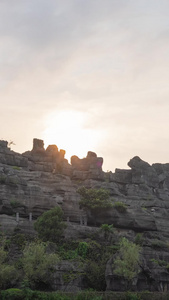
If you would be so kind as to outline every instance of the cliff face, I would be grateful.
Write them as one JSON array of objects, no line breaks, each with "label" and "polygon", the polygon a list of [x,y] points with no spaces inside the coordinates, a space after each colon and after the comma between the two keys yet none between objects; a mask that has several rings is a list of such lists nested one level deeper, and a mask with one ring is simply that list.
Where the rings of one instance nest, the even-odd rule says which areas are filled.
[{"label": "cliff face", "polygon": [[[10,150],[7,146],[7,142],[0,140],[0,219],[1,229],[10,234],[18,227],[24,232],[34,234],[33,223],[35,219],[45,211],[58,205],[61,206],[64,212],[64,217],[67,221],[68,227],[65,235],[74,238],[87,236],[88,232],[95,232],[97,227],[103,224],[113,224],[117,231],[119,236],[126,236],[133,242],[138,236],[138,232],[142,237],[142,263],[139,274],[133,283],[133,289],[142,290],[169,290],[169,274],[166,267],[169,261],[169,164],[153,164],[152,166],[142,160],[137,156],[130,160],[128,165],[131,169],[125,170],[116,169],[114,173],[110,172],[106,173],[102,171],[103,159],[98,157],[94,152],[88,152],[87,157],[83,159],[73,156],[70,165],[64,157],[66,151],[62,150],[58,151],[57,145],[50,145],[45,151],[43,141],[34,139],[33,149],[21,155]],[[114,208],[107,210],[101,211],[94,215],[84,212],[79,206],[80,196],[77,192],[77,189],[82,186],[89,188],[104,188],[109,190],[111,196],[115,202],[124,203],[128,209],[124,212]],[[114,275],[112,267],[113,256],[108,262],[105,274],[106,278],[107,290],[121,290],[125,289],[125,284],[122,279]]]}]

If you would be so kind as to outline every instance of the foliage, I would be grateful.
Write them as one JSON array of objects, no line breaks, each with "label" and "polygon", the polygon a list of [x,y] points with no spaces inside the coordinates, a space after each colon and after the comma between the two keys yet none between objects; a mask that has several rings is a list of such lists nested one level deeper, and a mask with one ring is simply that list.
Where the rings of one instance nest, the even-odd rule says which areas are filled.
[{"label": "foliage", "polygon": [[129,282],[135,277],[139,270],[140,250],[141,250],[140,246],[133,243],[129,241],[125,238],[122,238],[120,244],[120,248],[119,253],[114,261],[113,265],[114,269],[114,273],[117,275],[122,276]]},{"label": "foliage", "polygon": [[126,294],[126,300],[141,300],[140,296],[138,294],[130,292],[129,290]]},{"label": "foliage", "polygon": [[157,247],[157,249],[160,248],[166,248],[167,247],[167,243],[163,241],[157,239],[153,239],[151,243],[151,246],[156,249]]},{"label": "foliage", "polygon": [[53,267],[59,260],[59,258],[57,254],[48,254],[45,252],[46,248],[46,244],[41,242],[31,242],[24,248],[23,253],[22,264],[25,276],[26,281],[27,280],[33,285],[39,282],[44,282],[44,283],[48,282],[49,279],[53,269]]},{"label": "foliage", "polygon": [[112,203],[112,202],[109,196],[109,191],[105,189],[102,188],[98,189],[87,189],[84,187],[82,187],[78,189],[78,192],[81,196],[80,204],[82,208],[88,209],[94,211],[101,208],[103,209],[107,208],[111,208],[113,206]]},{"label": "foliage", "polygon": [[21,167],[16,166],[12,166],[13,169],[16,170],[21,170]]},{"label": "foliage", "polygon": [[86,268],[85,272],[86,280],[88,287],[93,289],[96,290],[101,291],[105,290],[106,286],[105,277],[105,271],[107,262],[112,255],[112,250],[110,247],[102,245],[92,240],[88,243],[88,250],[86,258]]},{"label": "foliage", "polygon": [[1,291],[0,295],[0,299],[5,300],[103,300],[102,296],[98,296],[96,292],[86,291],[80,292],[76,294],[72,295],[70,294],[66,294],[62,292],[48,292],[50,293],[39,291],[34,291],[30,289],[26,289],[22,290],[18,289],[7,289],[9,290]]},{"label": "foliage", "polygon": [[64,260],[72,260],[77,259],[78,256],[77,249],[73,250],[65,250],[64,247],[60,247],[59,252],[60,257]]},{"label": "foliage", "polygon": [[135,239],[135,243],[138,245],[142,246],[144,240],[143,235],[142,233],[137,233]]},{"label": "foliage", "polygon": [[13,199],[10,201],[10,206],[11,204],[12,208],[16,208],[22,206],[22,204],[18,201]]},{"label": "foliage", "polygon": [[127,206],[122,202],[118,201],[114,203],[113,206],[115,209],[122,213],[126,212],[127,208]]},{"label": "foliage", "polygon": [[88,243],[84,242],[79,242],[78,249],[77,248],[78,255],[79,255],[85,259],[87,254],[88,248]]},{"label": "foliage", "polygon": [[7,258],[7,253],[8,252],[4,251],[4,246],[0,247],[0,288],[4,288],[10,281],[10,280],[18,278],[17,277],[15,267],[11,265],[7,264],[6,260]]},{"label": "foliage", "polygon": [[112,234],[114,232],[114,228],[112,223],[111,225],[106,224],[102,224],[101,227],[101,231],[105,232],[104,233],[104,238],[107,240],[111,232]]},{"label": "foliage", "polygon": [[13,235],[11,239],[11,241],[15,243],[19,248],[23,248],[26,244],[26,236],[25,235],[21,233],[16,233],[18,234]]},{"label": "foliage", "polygon": [[164,267],[168,268],[168,264],[165,260],[161,260],[151,259],[150,261],[162,267]]},{"label": "foliage", "polygon": [[35,224],[34,222],[34,227],[37,232],[38,232],[39,238],[40,238],[44,241],[50,241],[55,243],[59,241],[61,238],[63,234],[64,229],[66,228],[66,224],[63,221],[63,212],[61,208],[60,207],[56,207],[44,213],[36,220]]},{"label": "foliage", "polygon": [[86,271],[86,279],[88,287],[95,289],[93,290],[99,290],[97,291],[103,290],[101,291],[105,290],[106,286],[105,277],[105,270],[106,264],[104,260],[102,260],[99,262],[94,261],[90,260],[89,260],[87,264]]},{"label": "foliage", "polygon": [[91,240],[88,244],[88,248],[87,259],[91,260],[92,261],[99,262],[102,258],[103,255],[105,255],[105,249],[103,249],[103,248],[100,244],[95,241]]},{"label": "foliage", "polygon": [[1,294],[0,295],[2,300],[20,300],[24,299],[23,296],[24,298],[23,292],[22,290],[14,288],[11,288],[4,291],[1,291]]}]

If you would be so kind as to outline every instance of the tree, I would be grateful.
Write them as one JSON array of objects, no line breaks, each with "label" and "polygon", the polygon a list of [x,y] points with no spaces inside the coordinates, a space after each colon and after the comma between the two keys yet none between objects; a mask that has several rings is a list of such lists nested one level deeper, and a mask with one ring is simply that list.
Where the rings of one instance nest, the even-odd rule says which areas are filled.
[{"label": "tree", "polygon": [[97,210],[114,207],[113,206],[113,205],[109,195],[109,191],[105,189],[102,188],[98,189],[87,189],[84,187],[78,189],[78,192],[81,196],[80,204],[82,208],[91,210],[93,212],[97,212]]},{"label": "tree", "polygon": [[38,283],[48,283],[53,270],[53,266],[59,261],[59,258],[57,254],[47,254],[46,251],[46,244],[42,242],[38,241],[39,242],[33,242],[29,244],[24,248],[23,253],[22,263],[25,276],[25,279],[32,285],[34,285]]},{"label": "tree", "polygon": [[63,212],[61,208],[60,207],[56,207],[44,213],[37,219],[38,220],[34,223],[34,227],[37,232],[38,232],[39,238],[40,238],[44,241],[49,241],[54,242],[54,243],[59,241],[63,234],[64,229],[66,228],[66,224],[63,221]]},{"label": "tree", "polygon": [[0,288],[3,288],[7,286],[7,284],[9,284],[11,280],[16,279],[17,279],[17,274],[16,270],[14,266],[10,265],[6,262],[7,256],[7,252],[5,251],[3,246],[1,246],[0,249]]},{"label": "tree", "polygon": [[114,228],[112,223],[112,225],[104,224],[102,224],[100,228],[101,228],[101,230],[104,234],[104,236],[105,240],[109,240],[108,239],[110,235],[110,234],[114,232]]},{"label": "tree", "polygon": [[114,270],[114,274],[121,276],[122,276],[126,279],[128,284],[131,282],[138,273],[139,271],[139,267],[140,255],[141,247],[131,242],[125,238],[122,238],[120,244],[119,254],[117,256],[113,264]]}]

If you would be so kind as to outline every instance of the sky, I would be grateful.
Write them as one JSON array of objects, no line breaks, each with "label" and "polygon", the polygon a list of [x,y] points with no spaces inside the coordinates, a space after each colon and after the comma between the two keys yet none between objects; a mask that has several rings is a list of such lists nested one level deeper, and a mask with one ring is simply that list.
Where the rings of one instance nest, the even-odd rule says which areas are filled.
[{"label": "sky", "polygon": [[86,156],[88,151],[93,151],[104,159],[103,170],[110,170],[114,172],[115,168],[126,169],[128,161],[136,155],[151,164],[156,162],[163,163],[169,162],[169,28],[169,0],[163,0],[14,0],[0,0],[0,139],[14,142],[12,150],[21,153],[32,149],[33,138],[43,139],[46,147],[50,144],[56,144],[58,148],[66,150],[66,159],[75,154],[81,158]]}]

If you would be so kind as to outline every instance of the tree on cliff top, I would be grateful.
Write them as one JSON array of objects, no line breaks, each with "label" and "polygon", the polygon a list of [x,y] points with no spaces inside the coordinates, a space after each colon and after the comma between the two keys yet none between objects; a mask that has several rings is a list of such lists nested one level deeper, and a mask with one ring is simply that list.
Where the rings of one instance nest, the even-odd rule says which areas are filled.
[{"label": "tree on cliff top", "polygon": [[66,228],[66,224],[63,221],[63,212],[61,208],[59,207],[55,207],[55,208],[48,210],[50,211],[45,212],[38,218],[34,224],[34,227],[35,229],[38,233],[39,238],[43,240],[44,241],[58,242],[61,238],[63,234],[64,229]]}]

